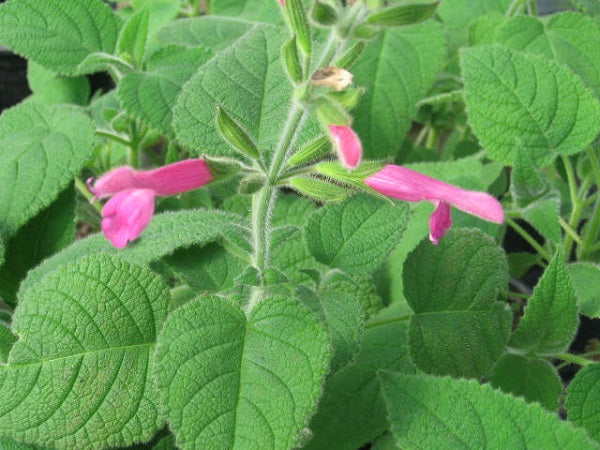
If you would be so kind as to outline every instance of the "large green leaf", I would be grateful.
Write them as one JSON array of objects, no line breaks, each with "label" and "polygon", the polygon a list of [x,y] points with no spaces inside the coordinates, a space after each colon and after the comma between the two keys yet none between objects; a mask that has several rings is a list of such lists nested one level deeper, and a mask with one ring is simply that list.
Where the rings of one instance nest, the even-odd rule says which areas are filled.
[{"label": "large green leaf", "polygon": [[360,351],[354,363],[340,370],[328,379],[316,413],[310,421],[311,438],[304,448],[312,450],[345,449],[354,450],[379,436],[388,427],[387,414],[381,393],[381,389],[377,376],[378,371],[384,369],[413,373],[414,369],[408,357],[407,338],[407,315],[396,308],[387,308],[366,324]]},{"label": "large green leaf", "polygon": [[210,13],[216,15],[231,16],[255,21],[270,22],[283,22],[282,9],[277,1],[251,0],[213,0],[210,4]]},{"label": "large green leaf", "polygon": [[517,151],[527,152],[533,163],[539,166],[548,165],[557,155],[567,155],[581,151],[595,138],[600,130],[600,105],[581,80],[565,67],[543,57],[514,51],[508,48],[494,45],[461,50],[461,63],[465,85],[465,100],[470,123],[476,136],[492,158],[507,164],[515,163]]},{"label": "large green leaf", "polygon": [[169,293],[159,278],[148,270],[107,255],[95,255],[61,267],[22,297],[13,319],[13,330],[19,338],[10,352],[8,365],[0,367],[0,433],[26,442],[63,448],[104,448],[108,446],[121,446],[150,439],[165,420],[157,404],[158,392],[150,376],[150,365],[156,339],[167,313]]},{"label": "large green leaf", "polygon": [[87,105],[90,95],[90,84],[88,79],[84,76],[70,77],[60,76],[29,60],[27,68],[27,77],[29,86],[34,96],[34,100],[47,104],[65,104],[69,103],[79,105]]},{"label": "large green leaf", "polygon": [[54,270],[60,265],[86,255],[100,253],[115,254],[126,260],[139,264],[147,264],[172,253],[179,248],[186,247],[196,244],[203,244],[223,239],[227,243],[244,251],[249,251],[249,232],[243,219],[235,214],[218,211],[198,209],[194,211],[174,212],[161,214],[155,217],[144,231],[140,239],[123,250],[115,249],[100,233],[77,242],[52,257],[47,259],[39,266],[30,272],[19,290],[23,292],[38,282],[42,276]]},{"label": "large green leaf", "polygon": [[592,318],[600,318],[600,266],[592,263],[584,262],[568,265],[568,271],[576,297],[578,309],[580,313]]},{"label": "large green leaf", "polygon": [[532,296],[528,301],[518,327],[511,337],[509,346],[537,354],[550,354],[564,351],[570,343],[576,331],[578,324],[577,306],[575,295],[563,257],[562,251],[558,251],[536,286]]},{"label": "large green leaf", "polygon": [[527,402],[538,402],[548,410],[555,411],[558,407],[558,399],[562,392],[563,385],[555,367],[550,364],[547,360],[531,358],[521,355],[506,353],[498,361],[490,378],[490,383],[493,387],[498,388],[505,392],[518,396],[522,396]]},{"label": "large green leaf", "polygon": [[172,111],[177,97],[186,81],[196,72],[198,68],[212,56],[212,52],[201,48],[190,48],[174,46],[167,46],[156,53],[148,60],[147,71],[129,73],[121,80],[118,86],[118,96],[123,107],[128,113],[168,136],[173,136],[172,123]]},{"label": "large green leaf", "polygon": [[215,155],[233,155],[233,151],[226,145],[215,126],[216,106],[221,104],[229,115],[247,132],[263,151],[270,153],[277,143],[285,122],[290,104],[291,86],[281,67],[279,59],[281,45],[287,34],[278,27],[266,25],[254,25],[226,49],[216,54],[184,87],[178,98],[173,114],[173,125],[178,141],[192,152]]},{"label": "large green leaf", "polygon": [[508,281],[508,267],[504,253],[488,236],[477,230],[453,229],[435,246],[425,239],[408,257],[404,269],[404,294],[415,314],[410,320],[409,339],[411,358],[418,368],[428,373],[472,377],[481,377],[487,374],[503,352],[509,335],[512,317],[504,305],[496,300],[500,291],[506,288]]},{"label": "large green leaf", "polygon": [[445,40],[441,26],[432,20],[421,24],[383,31],[379,37],[369,45],[351,70],[355,75],[355,83],[366,88],[358,106],[353,112],[355,119],[353,127],[361,137],[366,158],[383,158],[395,155],[398,150],[416,112],[415,103],[423,97],[440,69],[446,55]]},{"label": "large green leaf", "polygon": [[0,235],[10,235],[42,209],[50,204],[56,197],[71,181],[91,155],[94,135],[93,124],[84,114],[70,108],[29,103],[20,105],[4,112],[0,118]]},{"label": "large green leaf", "polygon": [[576,425],[582,427],[587,431],[589,436],[600,442],[600,391],[598,387],[600,384],[600,364],[592,364],[581,369],[569,385],[567,389],[567,394],[565,404],[568,419]]},{"label": "large green leaf", "polygon": [[90,54],[99,52],[111,54],[114,52],[120,23],[107,4],[100,0],[80,0],[74,1],[52,0],[12,0],[0,6],[0,44],[60,74],[67,75],[74,75],[79,73],[78,65]]},{"label": "large green leaf", "polygon": [[394,204],[365,195],[359,194],[354,196],[347,201],[339,204],[330,204],[312,213],[308,219],[304,234],[305,240],[311,253],[318,261],[331,267],[339,268],[349,273],[358,273],[372,271],[378,266],[399,241],[406,225],[408,207],[404,204]]},{"label": "large green leaf", "polygon": [[329,340],[318,319],[298,302],[284,299],[266,299],[256,306],[248,319],[240,309],[222,298],[206,297],[186,304],[171,314],[160,336],[156,358],[155,374],[167,408],[170,425],[177,438],[177,444],[183,448],[241,449],[292,448],[298,442],[299,434],[315,406],[329,362]]},{"label": "large green leaf", "polygon": [[518,50],[534,53],[567,65],[578,75],[582,78],[586,85],[592,89],[598,98],[600,94],[600,46],[596,45],[600,38],[600,27],[592,18],[571,11],[549,16],[541,20],[530,16],[520,15],[507,20],[497,31],[496,42]]},{"label": "large green leaf", "polygon": [[383,372],[381,377],[393,432],[400,448],[422,449],[445,448],[478,449],[484,448],[566,450],[598,449],[586,436],[583,430],[577,429],[535,404],[527,404],[522,400],[493,389],[474,380],[461,380],[420,375],[416,376]]},{"label": "large green leaf", "polygon": [[75,236],[75,194],[73,188],[69,187],[48,207],[43,210],[22,227],[18,231],[7,243],[6,258],[6,264],[0,266],[0,296],[6,301],[16,304],[16,295],[20,282],[25,278],[27,271],[34,267],[44,259],[60,250],[72,242]]}]

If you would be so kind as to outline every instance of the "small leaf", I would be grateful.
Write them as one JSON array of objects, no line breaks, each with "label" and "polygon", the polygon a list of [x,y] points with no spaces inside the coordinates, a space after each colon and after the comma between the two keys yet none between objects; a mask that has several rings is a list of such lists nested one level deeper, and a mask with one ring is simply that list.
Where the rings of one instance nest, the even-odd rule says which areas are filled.
[{"label": "small leaf", "polygon": [[398,313],[394,308],[389,308],[365,324],[365,329],[360,350],[354,363],[345,367],[327,379],[317,412],[312,418],[309,427],[313,434],[310,441],[303,447],[309,450],[331,449],[354,450],[371,441],[384,432],[388,427],[387,414],[376,372],[383,369],[414,373],[414,369],[408,357],[407,338],[407,317]]},{"label": "small leaf", "polygon": [[524,356],[507,353],[502,356],[496,365],[489,381],[492,386],[510,394],[523,397],[528,402],[537,402],[550,411],[556,411],[558,407],[558,400],[563,388],[562,382],[555,367],[546,360],[529,358]]},{"label": "small leaf", "polygon": [[425,239],[408,257],[403,268],[404,294],[415,315],[410,320],[409,337],[411,357],[416,366],[424,372],[462,377],[481,377],[487,374],[504,351],[509,334],[512,316],[505,306],[496,300],[500,291],[506,288],[508,281],[508,266],[503,252],[492,240],[479,230],[471,229],[452,229],[435,247]]},{"label": "small leaf", "polygon": [[383,10],[376,12],[368,17],[367,22],[375,25],[387,27],[392,27],[408,25],[424,21],[431,17],[434,13],[439,3],[439,2],[428,3],[404,4],[395,6],[391,6]]},{"label": "small leaf", "polygon": [[520,151],[516,153],[513,169],[511,173],[511,194],[516,201],[518,205],[523,207],[537,199],[547,192],[548,188],[548,182],[542,178],[540,174],[536,171],[532,160],[526,152]]},{"label": "small leaf", "polygon": [[199,47],[191,49],[183,47],[169,46],[152,55],[147,64],[147,72],[132,72],[125,75],[118,85],[117,91],[120,102],[128,113],[161,132],[169,136],[175,135],[171,125],[172,117],[172,110],[176,99],[186,81],[195,73],[198,68],[212,56],[212,52]]},{"label": "small leaf", "polygon": [[565,404],[568,420],[577,426],[583,427],[591,438],[600,443],[600,390],[597,389],[600,382],[600,364],[596,363],[583,368],[578,372],[567,388],[567,394]]},{"label": "small leaf", "polygon": [[242,128],[225,110],[222,106],[217,106],[216,125],[224,140],[234,149],[254,159],[259,158],[259,152],[255,143]]},{"label": "small leaf", "polygon": [[149,14],[148,10],[142,9],[130,16],[123,26],[121,30],[116,43],[118,55],[127,55],[133,60],[135,67],[140,67],[143,59],[148,35],[149,19]]},{"label": "small leaf", "polygon": [[348,191],[344,188],[326,181],[310,177],[295,177],[289,180],[291,186],[301,194],[305,195],[317,201],[326,202],[339,202],[345,199],[348,195]]},{"label": "small leaf", "polygon": [[292,448],[298,439],[298,435],[314,407],[328,366],[329,348],[328,338],[316,317],[296,301],[279,299],[266,299],[257,305],[247,321],[242,311],[221,298],[207,297],[186,304],[171,314],[160,336],[154,371],[163,395],[171,427],[176,436],[178,445],[184,448]]},{"label": "small leaf", "polygon": [[491,158],[509,164],[515,163],[517,151],[525,151],[536,166],[546,166],[559,155],[573,154],[586,147],[597,135],[600,130],[600,105],[583,83],[566,68],[540,56],[521,53],[499,46],[482,46],[461,50],[461,63],[465,84],[465,99],[470,125]]},{"label": "small leaf", "polygon": [[10,352],[8,365],[0,367],[0,394],[4,400],[0,406],[0,433],[30,443],[62,448],[87,448],[95,449],[125,445],[150,439],[161,426],[164,420],[161,409],[157,408],[158,392],[149,372],[156,336],[167,314],[168,291],[159,278],[150,271],[106,255],[96,255],[63,266],[21,297],[13,319],[13,330],[19,338]]},{"label": "small leaf", "polygon": [[559,244],[563,241],[559,221],[560,199],[557,197],[549,196],[539,200],[522,209],[523,218],[533,226],[542,236],[555,244]]},{"label": "small leaf", "polygon": [[[422,98],[434,80],[446,57],[445,37],[441,25],[432,21],[395,29],[385,30],[368,46],[356,62],[352,70],[356,84],[367,89],[355,111],[353,128],[361,138],[365,153],[365,158],[383,159],[396,154],[416,112],[415,103]],[[400,60],[397,55],[403,55]]]},{"label": "small leaf", "polygon": [[536,286],[532,295],[528,302],[518,326],[511,338],[508,346],[527,351],[533,354],[549,354],[562,352],[567,348],[575,334],[578,324],[577,308],[575,295],[563,257],[562,251],[558,250]]},{"label": "small leaf", "polygon": [[0,235],[11,235],[19,227],[53,201],[56,197],[72,180],[91,156],[94,136],[94,128],[91,120],[82,113],[69,107],[49,106],[31,103],[21,104],[4,112],[0,118]]},{"label": "small leaf", "polygon": [[297,83],[301,82],[303,78],[303,73],[299,58],[298,51],[296,43],[296,39],[294,36],[283,45],[281,49],[282,54],[282,58],[287,74],[290,78],[292,82]]},{"label": "small leaf", "polygon": [[522,400],[493,389],[474,380],[462,380],[421,375],[417,376],[398,374],[385,371],[380,375],[393,432],[400,448],[466,448],[470,449],[489,448],[572,449],[590,449],[597,448],[586,436],[583,430],[577,429],[535,404],[527,404]]},{"label": "small leaf", "polygon": [[118,31],[120,26],[119,19],[113,13],[108,5],[100,0],[82,0],[65,2],[61,0],[13,0],[0,6],[0,42],[15,52],[22,55],[51,70],[63,75],[77,75],[82,73],[78,66],[91,53],[98,52],[113,53],[116,44]]},{"label": "small leaf", "polygon": [[383,307],[384,303],[377,291],[372,276],[365,274],[358,274],[351,276],[341,272],[328,273],[320,285],[320,292],[324,293],[337,291],[357,297],[361,306],[362,312],[366,320],[380,311]]},{"label": "small leaf", "polygon": [[577,301],[577,305],[580,313],[591,318],[600,318],[600,266],[591,263],[583,262],[568,265],[568,270]]},{"label": "small leaf", "polygon": [[379,201],[364,195],[355,195],[344,203],[328,205],[312,213],[304,231],[304,237],[310,251],[318,261],[331,267],[339,268],[349,273],[356,273],[367,272],[374,270],[399,241],[405,226],[407,218],[407,206],[402,204],[393,204],[383,201]]},{"label": "small leaf", "polygon": [[87,105],[90,95],[90,84],[87,78],[82,76],[76,77],[68,77],[60,76],[48,70],[32,61],[28,61],[27,77],[30,88],[34,94],[34,99],[48,105],[57,104],[73,103],[81,106]]}]

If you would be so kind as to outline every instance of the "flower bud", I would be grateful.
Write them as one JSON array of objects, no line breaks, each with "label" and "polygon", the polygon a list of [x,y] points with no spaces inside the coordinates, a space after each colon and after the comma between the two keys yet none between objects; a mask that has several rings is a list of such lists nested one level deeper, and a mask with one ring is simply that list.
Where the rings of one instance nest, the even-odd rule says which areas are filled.
[{"label": "flower bud", "polygon": [[358,58],[362,53],[362,52],[367,45],[363,42],[358,42],[348,49],[344,55],[343,55],[336,61],[335,66],[347,69],[351,68]]},{"label": "flower bud", "polygon": [[302,81],[302,70],[298,54],[295,35],[282,46],[281,50],[282,58],[287,73],[290,78],[294,83],[298,83]]},{"label": "flower bud", "polygon": [[439,2],[433,2],[435,3],[423,4],[408,4],[393,6],[375,13],[367,19],[367,23],[379,26],[388,27],[400,26],[412,24],[424,21],[431,17],[435,11]]},{"label": "flower bud", "polygon": [[331,151],[331,143],[328,137],[324,135],[310,141],[302,147],[288,160],[291,165],[296,165],[314,161],[327,154]]},{"label": "flower bud", "polygon": [[332,25],[336,23],[338,18],[336,10],[330,5],[317,0],[313,6],[311,10],[311,19],[316,23],[320,25],[328,26]]},{"label": "flower bud", "polygon": [[226,112],[221,106],[217,106],[217,113],[216,122],[217,128],[226,142],[232,146],[235,149],[255,159],[259,157],[259,152],[256,145],[252,139]]},{"label": "flower bud", "polygon": [[295,177],[290,180],[290,185],[297,191],[302,194],[321,202],[338,202],[344,200],[348,194],[347,190],[339,186],[326,181],[309,177]]},{"label": "flower bud", "polygon": [[311,80],[314,85],[322,86],[326,86],[337,91],[340,91],[352,84],[353,74],[347,70],[336,67],[330,66],[318,70],[311,76]]},{"label": "flower bud", "polygon": [[285,3],[285,9],[291,31],[296,37],[298,46],[305,55],[310,55],[311,51],[311,46],[310,31],[307,23],[304,9],[301,0],[287,0]]}]

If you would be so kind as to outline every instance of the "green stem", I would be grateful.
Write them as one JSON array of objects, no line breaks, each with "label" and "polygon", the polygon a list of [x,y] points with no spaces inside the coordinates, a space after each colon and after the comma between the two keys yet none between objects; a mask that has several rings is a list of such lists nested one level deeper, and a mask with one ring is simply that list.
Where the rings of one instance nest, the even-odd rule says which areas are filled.
[{"label": "green stem", "polygon": [[101,212],[103,206],[99,202],[94,199],[93,195],[88,191],[87,187],[83,181],[77,177],[74,180],[76,189],[83,195],[98,212]]},{"label": "green stem", "polygon": [[[585,234],[581,248],[581,258],[585,258],[589,254],[589,250],[596,241],[600,227],[600,198],[596,202],[590,223]],[[590,161],[597,188],[600,188],[600,163],[594,150],[588,147],[586,150]],[[583,209],[585,206],[581,205]]]},{"label": "green stem", "polygon": [[561,226],[566,233],[567,234],[579,245],[583,244],[582,243],[581,237],[578,235],[576,231],[572,229],[570,225],[561,217],[560,216],[558,217],[560,226]]},{"label": "green stem", "polygon": [[120,144],[127,146],[131,146],[131,143],[127,138],[107,130],[98,129],[94,132],[99,136],[104,137]]},{"label": "green stem", "polygon": [[437,132],[434,127],[430,126],[429,131],[425,145],[426,148],[436,150],[437,148],[437,144],[436,146],[437,140]]},{"label": "green stem", "polygon": [[[576,181],[573,168],[568,156],[563,155],[562,158],[566,173],[572,205],[572,210],[568,224],[571,229],[576,229],[579,222],[582,210],[582,204],[578,195]],[[564,250],[565,256],[569,261],[573,243],[573,237],[567,234],[564,241]]]},{"label": "green stem", "polygon": [[594,363],[594,361],[585,358],[580,356],[567,353],[559,353],[551,355],[551,357],[556,359],[560,359],[569,363],[573,363],[582,366],[586,366]]},{"label": "green stem", "polygon": [[548,261],[552,259],[551,255],[523,228],[514,221],[514,220],[507,216],[505,219],[506,223],[510,226],[538,252],[542,257]]},{"label": "green stem", "polygon": [[367,321],[364,326],[365,329],[373,328],[379,326],[390,324],[403,321],[409,320],[414,314],[403,314],[398,316],[386,317]]}]

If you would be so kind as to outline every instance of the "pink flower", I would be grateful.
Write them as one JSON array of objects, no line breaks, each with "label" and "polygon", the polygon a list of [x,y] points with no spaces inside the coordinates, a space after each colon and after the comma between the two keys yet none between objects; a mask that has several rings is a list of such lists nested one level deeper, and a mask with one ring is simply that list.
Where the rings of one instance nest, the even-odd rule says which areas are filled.
[{"label": "pink flower", "polygon": [[504,219],[503,209],[497,199],[484,192],[470,191],[453,186],[406,168],[394,165],[387,165],[382,169],[364,180],[365,184],[383,195],[405,201],[416,202],[425,200],[430,201],[435,205],[435,209],[431,215],[429,221],[430,233],[429,237],[433,244],[437,244],[439,240],[452,225],[449,205],[452,205],[458,209],[491,222],[502,223]]},{"label": "pink flower", "polygon": [[120,167],[112,170],[103,175],[92,185],[92,178],[87,181],[88,188],[95,198],[101,199],[112,196],[103,207],[101,228],[105,236],[115,248],[122,248],[126,246],[127,242],[136,239],[152,218],[154,210],[154,196],[169,196],[196,189],[207,183],[211,180],[211,174],[203,159],[188,159],[152,170],[146,171],[139,171],[127,166]]},{"label": "pink flower", "polygon": [[285,6],[285,0],[278,0],[281,6]]},{"label": "pink flower", "polygon": [[360,162],[362,154],[362,145],[360,139],[352,129],[348,126],[329,125],[328,128],[335,145],[339,161],[346,168],[350,170],[356,168]]}]

